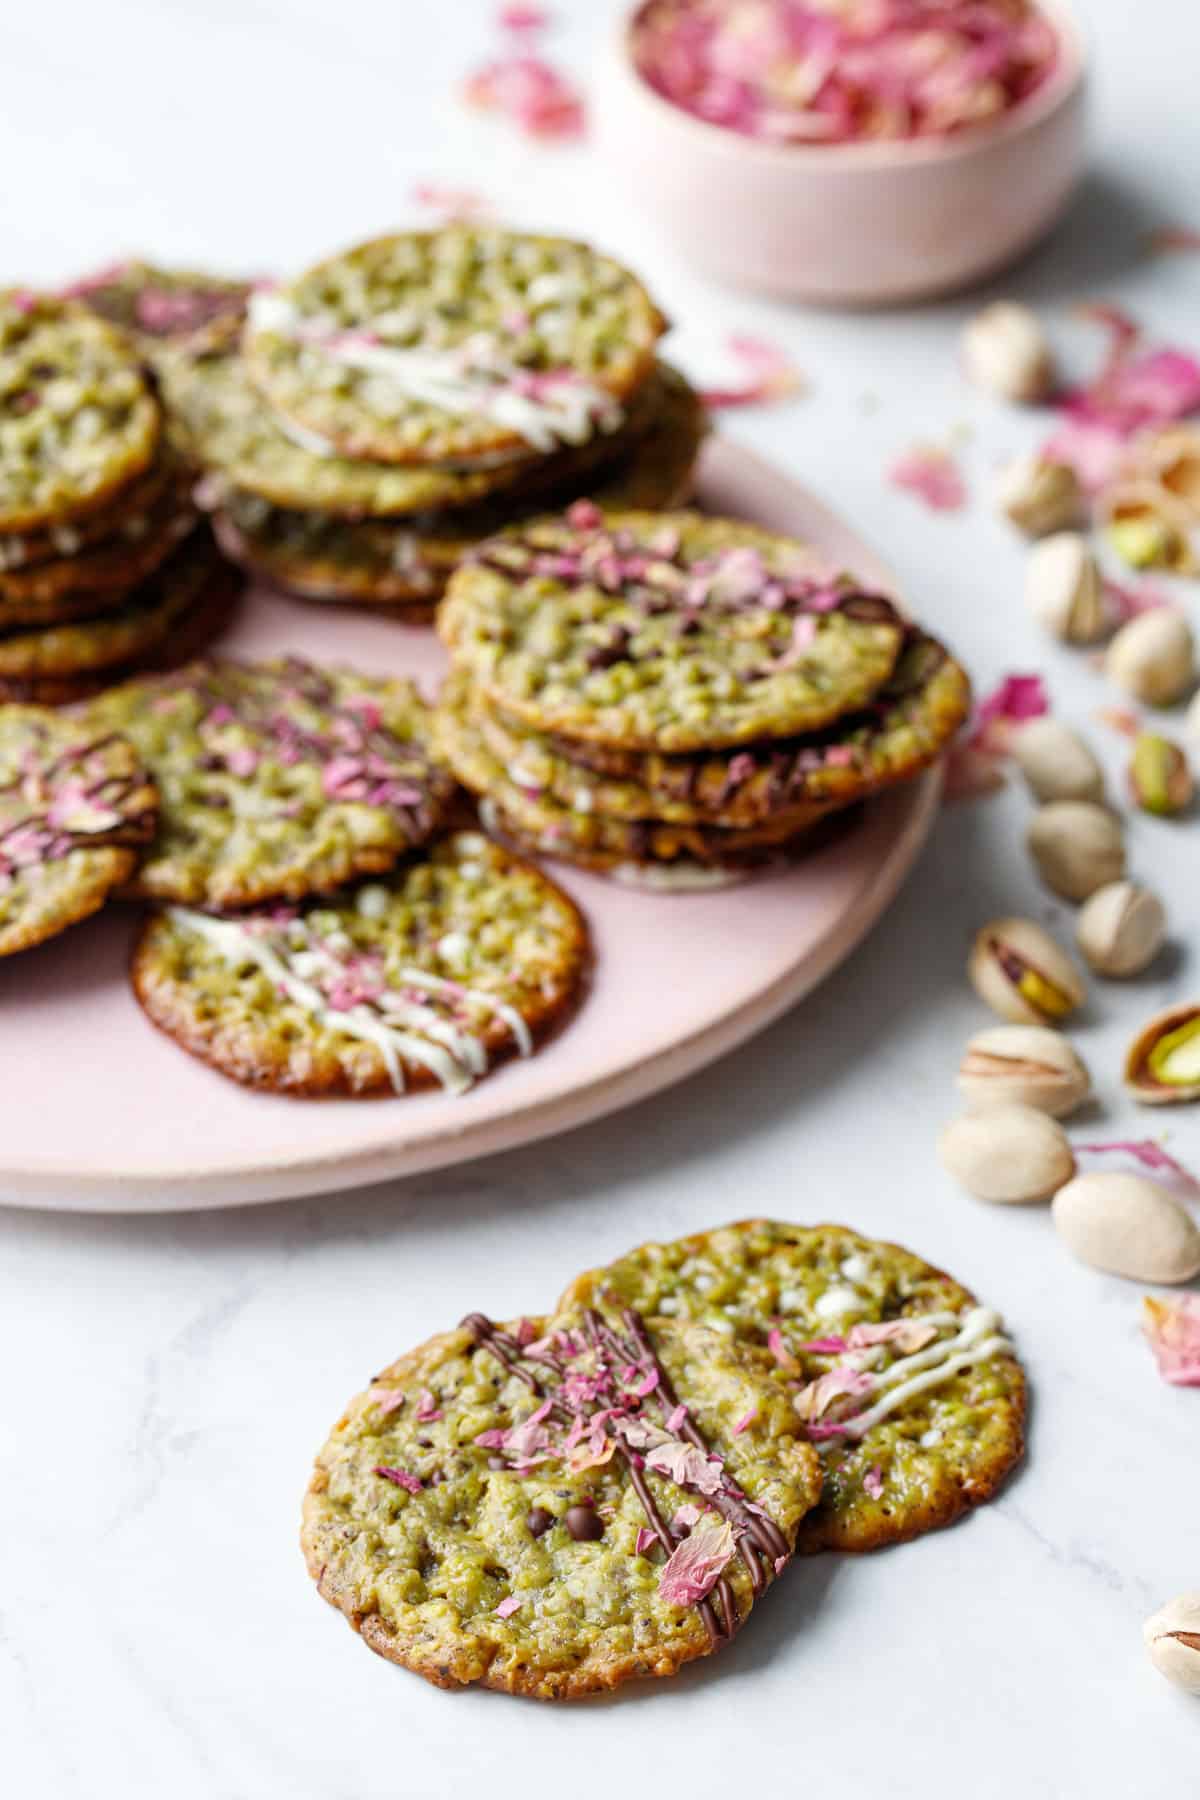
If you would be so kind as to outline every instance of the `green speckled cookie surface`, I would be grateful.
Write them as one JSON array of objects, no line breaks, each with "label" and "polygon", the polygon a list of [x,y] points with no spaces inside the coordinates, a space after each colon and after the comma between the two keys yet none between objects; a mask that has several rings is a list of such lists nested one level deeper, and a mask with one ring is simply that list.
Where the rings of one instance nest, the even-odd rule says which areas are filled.
[{"label": "green speckled cookie surface", "polygon": [[79,307],[10,290],[0,294],[0,533],[43,529],[99,507],[149,465],[159,441],[161,413],[129,345],[117,331]]},{"label": "green speckled cookie surface", "polygon": [[[821,1449],[826,1484],[821,1503],[801,1529],[799,1548],[866,1550],[946,1524],[992,1495],[1022,1453],[1026,1382],[999,1319],[956,1282],[905,1249],[834,1226],[799,1227],[768,1220],[752,1220],[671,1242],[646,1244],[605,1268],[590,1271],[569,1285],[561,1305],[625,1303],[647,1314],[696,1321],[764,1352],[797,1406],[816,1407],[805,1426]],[[858,1344],[853,1334],[904,1321],[917,1326],[928,1318],[930,1343],[911,1348],[895,1341]],[[912,1374],[929,1380],[859,1435],[855,1419],[889,1402],[889,1393]],[[972,1360],[957,1370],[946,1360],[963,1352]],[[832,1376],[815,1394],[812,1384]]]},{"label": "green speckled cookie surface", "polygon": [[629,748],[679,752],[731,746],[818,729],[870,702],[891,674],[902,646],[904,627],[891,604],[823,571],[814,553],[794,541],[749,525],[692,514],[608,513],[579,505],[564,518],[537,521],[491,540],[454,574],[438,626],[453,656],[493,704],[537,730]]},{"label": "green speckled cookie surface", "polygon": [[[704,1328],[659,1322],[646,1334],[647,1358],[618,1314],[601,1319],[599,1333],[579,1314],[494,1327],[479,1315],[400,1358],[348,1407],[320,1454],[304,1506],[301,1546],[318,1588],[377,1652],[446,1688],[471,1683],[543,1699],[573,1698],[648,1676],[666,1676],[729,1640],[785,1565],[799,1525],[820,1489],[816,1457],[795,1435],[785,1396],[750,1356]],[[664,1576],[667,1549],[690,1544],[720,1565],[724,1586],[689,1604]],[[645,1466],[641,1478],[667,1543],[651,1529],[624,1450],[635,1442]],[[639,1392],[661,1374],[672,1397]],[[674,1399],[686,1406],[688,1423],[669,1426]]]},{"label": "green speckled cookie surface", "polygon": [[246,349],[253,378],[277,409],[351,456],[398,462],[478,461],[489,456],[540,453],[620,427],[622,403],[648,375],[663,321],[641,284],[622,266],[579,243],[480,226],[452,225],[440,231],[398,234],[359,245],[252,301]]},{"label": "green speckled cookie surface", "polygon": [[134,959],[134,990],[151,1020],[187,1049],[240,1083],[307,1097],[390,1093],[439,1084],[452,1093],[466,1091],[500,1056],[531,1053],[537,1041],[569,1011],[580,991],[587,964],[587,932],[573,903],[539,872],[474,834],[461,831],[389,877],[298,913],[279,908],[221,920],[173,906],[147,926]]},{"label": "green speckled cookie surface", "polygon": [[287,658],[256,665],[219,661],[197,663],[171,674],[130,682],[101,697],[86,710],[92,723],[128,734],[153,772],[163,798],[160,831],[137,877],[137,892],[148,898],[216,908],[250,906],[274,898],[296,899],[331,889],[357,875],[384,871],[437,828],[453,791],[452,779],[432,763],[427,750],[428,714],[415,689],[407,681],[374,679],[343,669],[321,670],[300,660]]},{"label": "green speckled cookie surface", "polygon": [[131,744],[119,737],[88,732],[76,722],[35,708],[0,706],[0,957],[34,946],[95,911],[129,875],[153,830],[157,807],[156,794]]}]

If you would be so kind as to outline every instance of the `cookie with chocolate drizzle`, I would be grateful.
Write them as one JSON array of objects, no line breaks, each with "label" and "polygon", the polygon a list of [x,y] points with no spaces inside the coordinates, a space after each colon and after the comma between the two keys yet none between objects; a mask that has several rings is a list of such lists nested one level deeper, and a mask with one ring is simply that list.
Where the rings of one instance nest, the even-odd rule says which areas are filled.
[{"label": "cookie with chocolate drizzle", "polygon": [[9,706],[0,709],[0,957],[35,946],[91,914],[129,878],[144,847],[154,833],[158,795],[130,742],[113,733],[91,733],[77,722],[38,709]]},{"label": "cookie with chocolate drizzle", "polygon": [[296,657],[252,665],[223,660],[194,663],[171,674],[137,679],[99,698],[86,714],[99,727],[127,732],[154,773],[163,799],[159,832],[136,878],[136,892],[144,898],[218,909],[241,908],[328,892],[357,877],[386,872],[411,849],[426,842],[445,818],[454,793],[453,778],[430,757],[428,711],[410,681],[369,678],[345,669],[320,669]]},{"label": "cookie with chocolate drizzle", "polygon": [[821,1491],[819,1458],[797,1435],[789,1399],[755,1355],[706,1328],[592,1307],[499,1326],[478,1312],[387,1367],[347,1409],[318,1458],[303,1508],[302,1549],[318,1589],[377,1653],[448,1689],[472,1683],[539,1699],[566,1699],[611,1689],[633,1679],[665,1676],[729,1643],[790,1559],[797,1530]]},{"label": "cookie with chocolate drizzle", "polygon": [[564,516],[517,527],[482,545],[452,576],[438,626],[453,658],[490,704],[536,731],[628,750],[673,753],[719,750],[820,729],[871,703],[894,670],[906,632],[894,604],[827,570],[816,553],[798,542],[752,525],[688,513],[603,513],[591,503],[578,503]]},{"label": "cookie with chocolate drizzle", "polygon": [[146,925],[133,957],[132,977],[136,996],[152,1022],[190,1052],[244,1085],[303,1097],[388,1095],[437,1086],[452,1094],[465,1093],[504,1057],[530,1054],[571,1011],[581,995],[588,966],[587,930],[573,902],[543,875],[475,833],[459,832],[441,840],[390,878],[302,910],[277,907],[222,918],[172,905]]},{"label": "cookie with chocolate drizzle", "polygon": [[991,1498],[1024,1451],[1025,1377],[1000,1318],[953,1279],[901,1247],[833,1225],[802,1227],[769,1220],[750,1220],[671,1242],[646,1244],[607,1266],[587,1272],[569,1285],[561,1306],[635,1307],[648,1317],[693,1321],[727,1333],[761,1358],[789,1399],[798,1430],[820,1451],[824,1473],[823,1499],[799,1529],[798,1550],[870,1550],[951,1523],[967,1510]]}]

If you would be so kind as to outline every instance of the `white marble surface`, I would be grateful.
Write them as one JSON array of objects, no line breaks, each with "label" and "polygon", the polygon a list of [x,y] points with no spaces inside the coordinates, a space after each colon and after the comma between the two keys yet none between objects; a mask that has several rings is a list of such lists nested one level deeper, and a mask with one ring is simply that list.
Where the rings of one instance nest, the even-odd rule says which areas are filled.
[{"label": "white marble surface", "polygon": [[[369,1800],[462,1794],[473,1780],[500,1796],[826,1792],[902,1800],[1074,1800],[1195,1791],[1200,1705],[1169,1689],[1143,1659],[1140,1622],[1165,1597],[1200,1583],[1196,1513],[1200,1396],[1161,1385],[1137,1332],[1138,1288],[1069,1263],[1043,1211],[988,1210],[954,1192],[932,1153],[961,1039],[983,1019],[961,976],[971,927],[1010,906],[1048,912],[1018,845],[1025,801],[1012,792],[949,815],[884,929],[808,1003],[744,1052],[652,1103],[551,1144],[407,1185],[240,1213],[146,1220],[0,1215],[0,1356],[5,1373],[0,1468],[0,1790],[30,1800]],[[860,1562],[822,1558],[795,1569],[727,1656],[666,1685],[606,1704],[555,1710],[478,1694],[444,1695],[370,1657],[312,1593],[295,1550],[297,1506],[310,1457],[344,1398],[389,1354],[479,1304],[501,1315],[543,1303],[572,1271],[650,1234],[673,1234],[757,1209],[808,1219],[832,1216],[908,1242],[978,1287],[1008,1314],[1034,1379],[1031,1455],[998,1502],[958,1529]],[[0,14],[6,277],[55,278],[124,250],[280,269],[405,216],[414,179],[482,186],[518,221],[587,229],[644,266],[673,314],[708,329],[761,328],[787,342],[812,378],[808,400],[728,427],[786,463],[879,540],[925,614],[951,636],[985,686],[1007,668],[1045,666],[1063,713],[1085,720],[1106,692],[1086,662],[1038,643],[1020,608],[1021,554],[979,496],[991,466],[1035,429],[963,390],[952,342],[964,305],[860,318],[804,315],[706,291],[660,253],[647,229],[613,214],[585,152],[532,149],[459,112],[447,97],[457,75],[488,46],[490,1],[130,0],[115,9],[59,0]],[[1126,300],[1167,337],[1200,343],[1200,259],[1140,260],[1145,225],[1197,213],[1199,15],[1175,0],[1091,0],[1099,63],[1094,176],[1059,240],[1006,284],[1066,318],[1070,300],[1090,293]],[[1152,979],[1097,995],[1077,1038],[1097,1070],[1102,1108],[1080,1126],[1091,1137],[1145,1129],[1115,1091],[1118,1049],[1141,1013],[1194,989],[1200,828],[1136,823],[1133,861],[1170,895],[1180,946]],[[977,499],[967,514],[939,519],[883,482],[890,455],[963,420]],[[573,0],[562,47],[581,68],[609,7]],[[1172,1119],[1174,1149],[1200,1165],[1200,1127],[1189,1115]],[[47,1069],[46,1132],[60,1129]]]}]

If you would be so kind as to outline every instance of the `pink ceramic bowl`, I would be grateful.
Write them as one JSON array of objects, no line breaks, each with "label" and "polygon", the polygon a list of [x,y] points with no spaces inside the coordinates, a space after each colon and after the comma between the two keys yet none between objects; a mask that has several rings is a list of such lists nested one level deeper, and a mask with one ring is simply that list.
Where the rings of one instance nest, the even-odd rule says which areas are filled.
[{"label": "pink ceramic bowl", "polygon": [[769,145],[695,118],[658,95],[638,74],[632,58],[631,29],[638,7],[626,16],[598,74],[595,114],[598,146],[630,206],[649,216],[668,242],[696,267],[734,286],[815,303],[891,304],[945,293],[995,272],[1032,246],[1059,218],[1082,171],[1085,143],[1085,49],[1076,21],[1058,0],[1041,0],[1062,43],[1058,65],[1042,88],[996,123],[942,138],[811,147]]}]

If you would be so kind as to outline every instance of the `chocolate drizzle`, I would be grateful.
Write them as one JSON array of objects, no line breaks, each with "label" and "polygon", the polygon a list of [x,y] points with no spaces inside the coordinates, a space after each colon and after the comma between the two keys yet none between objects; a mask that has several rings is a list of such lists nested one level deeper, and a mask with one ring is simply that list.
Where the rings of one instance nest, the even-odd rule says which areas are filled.
[{"label": "chocolate drizzle", "polygon": [[[655,1377],[651,1398],[666,1419],[680,1411],[684,1412],[677,1434],[708,1459],[712,1454],[700,1430],[680,1404],[640,1315],[632,1307],[622,1310],[623,1334],[591,1307],[582,1315],[586,1339],[607,1373],[616,1368],[643,1367]],[[575,1425],[578,1416],[554,1395],[566,1375],[566,1359],[542,1343],[525,1346],[478,1311],[460,1321],[480,1348],[490,1351],[510,1375],[517,1377],[538,1399],[550,1402],[547,1416],[560,1425]],[[780,1559],[790,1555],[788,1542],[777,1526],[748,1501],[724,1474],[716,1492],[705,1492],[683,1477],[671,1476],[678,1486],[696,1493],[733,1526],[738,1550],[756,1595],[764,1591]],[[615,1458],[623,1464],[653,1535],[669,1558],[677,1546],[677,1537],[662,1516],[646,1478],[643,1457],[630,1447],[619,1433],[608,1432]],[[713,1646],[733,1637],[739,1625],[736,1598],[728,1578],[722,1573],[712,1588],[720,1611],[706,1595],[696,1606]],[[547,1370],[549,1381],[524,1364]]]},{"label": "chocolate drizzle", "polygon": [[[139,792],[148,792],[146,778],[139,770],[129,774],[107,774],[82,783],[76,797],[78,802],[112,815],[112,823],[90,829],[50,823],[46,810],[54,803],[53,779],[75,765],[84,767],[111,746],[124,743],[115,732],[70,748],[40,769],[18,774],[0,789],[1,794],[24,788],[31,773],[45,796],[43,805],[19,816],[0,828],[0,879],[10,878],[22,869],[60,860],[77,849],[141,848],[152,838],[158,810],[152,800],[134,809],[130,804]],[[22,851],[13,858],[4,846],[18,836],[23,840]]]}]

